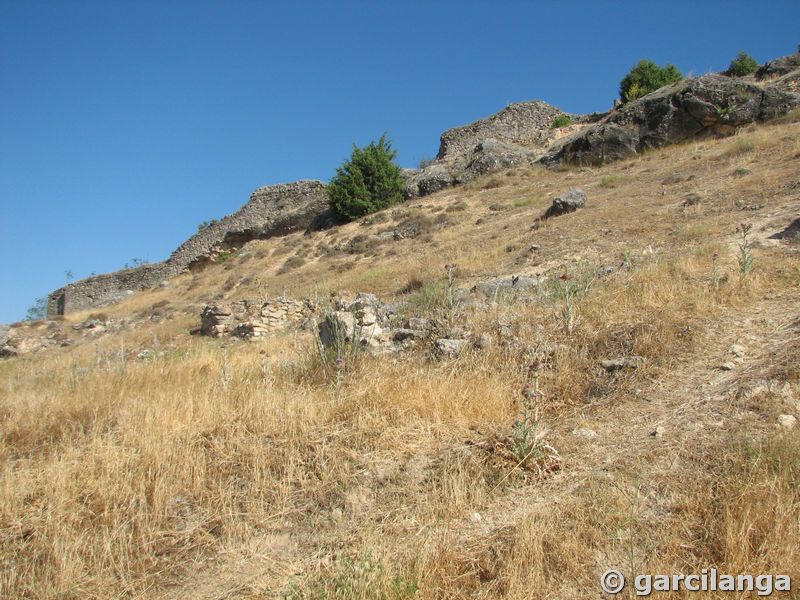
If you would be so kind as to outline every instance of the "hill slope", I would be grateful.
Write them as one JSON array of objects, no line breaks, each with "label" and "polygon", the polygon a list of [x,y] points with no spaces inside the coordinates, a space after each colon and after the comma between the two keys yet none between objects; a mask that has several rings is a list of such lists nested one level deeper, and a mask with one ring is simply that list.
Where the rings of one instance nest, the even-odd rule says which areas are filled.
[{"label": "hill slope", "polygon": [[[102,310],[13,327],[9,334],[32,351],[1,362],[0,596],[42,598],[128,597],[135,598],[597,598],[600,576],[608,569],[637,573],[785,573],[800,581],[800,495],[796,485],[800,472],[798,376],[800,273],[795,232],[800,210],[800,124],[795,112],[787,119],[742,130],[737,136],[656,150],[605,167],[552,170],[525,167],[496,173],[328,231],[252,241],[228,259]],[[313,297],[321,305],[339,291],[370,292],[397,304],[403,318],[426,317],[488,337],[491,342],[448,360],[422,346],[394,355],[319,355],[313,329],[293,328],[250,341],[193,335],[203,305],[254,297]],[[463,303],[451,301],[451,291],[512,274],[539,277],[530,293]],[[571,188],[586,190],[587,206],[572,213],[537,222],[555,197]],[[748,273],[742,270],[742,243],[753,260]]]}]

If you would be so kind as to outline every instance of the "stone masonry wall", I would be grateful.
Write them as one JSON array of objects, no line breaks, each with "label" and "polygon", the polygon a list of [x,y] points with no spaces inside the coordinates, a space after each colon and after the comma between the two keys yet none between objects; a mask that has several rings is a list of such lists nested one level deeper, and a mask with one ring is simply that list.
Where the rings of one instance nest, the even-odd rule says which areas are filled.
[{"label": "stone masonry wall", "polygon": [[535,101],[513,104],[493,115],[466,125],[447,130],[441,135],[439,152],[436,160],[448,160],[471,153],[480,142],[487,139],[495,139],[506,143],[521,144],[540,142],[550,130],[554,118],[564,113],[575,122],[582,122],[588,118],[583,115],[576,115],[565,113],[560,109],[542,101]]},{"label": "stone masonry wall", "polygon": [[173,277],[202,262],[212,252],[233,247],[239,247],[248,241],[282,235],[306,228],[312,219],[328,207],[328,201],[325,184],[321,181],[305,180],[296,182],[258,188],[251,194],[250,201],[236,212],[203,229],[180,245],[166,261],[87,278],[57,289],[48,296],[48,315],[64,314],[98,307],[117,302],[129,296],[133,292],[156,285],[166,279]]},{"label": "stone masonry wall", "polygon": [[293,324],[299,324],[318,310],[315,304],[310,298],[303,301],[282,297],[264,301],[257,299],[236,301],[228,305],[219,305],[205,306],[201,314],[201,333],[215,337],[228,334],[244,337],[258,337],[273,331],[281,330]]}]

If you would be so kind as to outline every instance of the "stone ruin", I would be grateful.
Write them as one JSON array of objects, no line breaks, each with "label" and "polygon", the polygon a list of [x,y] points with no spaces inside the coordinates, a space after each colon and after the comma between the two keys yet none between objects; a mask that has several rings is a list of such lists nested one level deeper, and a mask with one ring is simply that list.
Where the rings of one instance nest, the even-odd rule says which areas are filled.
[{"label": "stone ruin", "polygon": [[[278,298],[270,300],[243,300],[224,305],[207,305],[202,309],[200,333],[214,337],[229,336],[247,339],[263,337],[271,333],[295,327],[316,331],[319,342],[326,349],[341,350],[345,344],[359,344],[373,354],[389,354],[402,352],[415,348],[426,348],[437,357],[452,358],[471,348],[485,350],[493,345],[493,337],[488,333],[478,334],[450,323],[440,315],[429,318],[404,317],[407,306],[404,302],[382,303],[374,294],[360,293],[353,297],[346,292],[340,292],[327,300]],[[499,300],[535,294],[540,280],[529,275],[480,282],[471,288],[461,288],[453,292],[458,314],[462,316],[465,309],[486,306]],[[509,333],[499,328],[500,338],[509,337]]]},{"label": "stone ruin", "polygon": [[229,335],[246,338],[263,336],[268,333],[283,330],[293,325],[300,325],[319,311],[316,304],[312,299],[299,300],[282,297],[269,300],[260,300],[254,299],[237,301],[230,304],[205,306],[201,313],[201,325],[200,330],[202,334],[214,337]]},{"label": "stone ruin", "polygon": [[[729,135],[744,125],[780,116],[800,106],[800,53],[765,63],[751,80],[732,78],[722,74],[710,74],[672,84],[607,113],[574,116],[542,101],[512,104],[492,116],[443,132],[436,161],[422,169],[404,169],[406,197],[425,196],[499,169],[537,165],[553,168],[563,163],[596,165],[630,156],[646,150],[708,135]],[[217,253],[238,248],[249,241],[305,229],[333,226],[323,181],[300,181],[258,188],[242,209],[202,229],[179,247],[168,260],[84,279],[50,293],[47,310],[49,316],[98,307],[125,299],[135,291],[152,287],[189,269],[207,264]],[[553,119],[563,114],[573,120],[574,125],[552,129]]]},{"label": "stone ruin", "polygon": [[149,264],[83,279],[58,289],[49,295],[47,310],[49,316],[64,314],[100,307],[123,300],[137,291],[155,286],[165,280],[208,263],[218,252],[234,250],[255,239],[264,239],[306,229],[313,219],[328,207],[326,185],[320,181],[309,180],[261,187],[251,194],[249,202],[237,211],[203,228],[178,247],[166,261]]}]

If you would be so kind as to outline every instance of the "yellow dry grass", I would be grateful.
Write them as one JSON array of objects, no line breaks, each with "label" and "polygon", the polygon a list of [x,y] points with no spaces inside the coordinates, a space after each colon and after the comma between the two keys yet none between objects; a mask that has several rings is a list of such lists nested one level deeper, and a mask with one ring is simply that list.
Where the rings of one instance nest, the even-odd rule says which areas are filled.
[{"label": "yellow dry grass", "polygon": [[[386,216],[315,234],[255,242],[224,264],[174,279],[170,287],[140,294],[103,312],[118,318],[141,315],[136,326],[0,364],[0,598],[509,598],[581,598],[602,596],[598,577],[609,568],[626,573],[695,573],[715,567],[722,573],[791,574],[800,585],[800,444],[796,433],[776,426],[779,413],[798,414],[799,267],[794,249],[765,239],[797,217],[797,123],[782,123],[746,131],[748,151],[731,139],[687,144],[594,170],[576,169],[553,173],[519,170],[388,210]],[[533,301],[509,300],[458,318],[471,330],[498,334],[500,323],[514,331],[514,342],[439,362],[422,353],[391,357],[361,357],[338,373],[319,361],[310,332],[288,332],[247,344],[189,336],[203,302],[280,293],[323,295],[338,289],[374,292],[436,310],[446,262],[456,263],[457,285],[509,273],[541,273],[546,282]],[[535,376],[541,389],[540,426],[562,459],[557,468],[540,472],[520,464],[513,452],[513,423],[521,417],[521,387]],[[590,196],[586,209],[532,226],[554,195],[571,187],[584,187]],[[411,219],[425,229],[419,237],[369,245],[372,234]],[[754,269],[741,275],[734,226],[751,221]],[[599,361],[622,356],[641,356],[640,368],[607,373]],[[305,264],[278,276],[288,257],[304,254]],[[157,346],[164,353],[137,360],[139,350]],[[729,353],[734,341],[748,349],[741,360]],[[416,280],[431,294],[402,290]],[[610,276],[595,275],[603,264],[618,267]],[[572,433],[582,427],[597,432],[591,439]],[[731,372],[718,367],[730,360],[740,360]],[[90,316],[67,316],[65,326]]]}]

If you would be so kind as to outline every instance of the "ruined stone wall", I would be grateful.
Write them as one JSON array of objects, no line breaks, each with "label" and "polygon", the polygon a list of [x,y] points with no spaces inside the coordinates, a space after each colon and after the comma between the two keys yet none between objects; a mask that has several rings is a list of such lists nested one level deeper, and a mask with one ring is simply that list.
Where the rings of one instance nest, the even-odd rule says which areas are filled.
[{"label": "ruined stone wall", "polygon": [[253,239],[263,239],[296,231],[307,227],[315,216],[324,211],[328,206],[328,201],[325,184],[321,181],[306,180],[291,183],[260,187],[251,194],[249,202],[238,211],[205,228],[190,238],[175,250],[167,262],[181,266],[181,271],[215,250],[238,247]]},{"label": "ruined stone wall", "polygon": [[282,297],[266,300],[254,299],[237,301],[227,305],[204,306],[201,316],[201,333],[215,337],[232,334],[241,337],[256,337],[284,329],[291,325],[298,325],[318,310],[315,303],[311,299],[299,300]]},{"label": "ruined stone wall", "polygon": [[329,207],[325,184],[321,181],[304,180],[296,182],[262,187],[254,190],[249,202],[236,212],[203,229],[180,245],[166,261],[87,278],[70,284],[52,292],[48,299],[48,315],[64,314],[111,304],[127,297],[133,292],[154,286],[164,280],[182,273],[194,265],[202,263],[209,254],[226,248],[239,247],[252,239],[261,239],[305,229],[315,217]]},{"label": "ruined stone wall", "polygon": [[553,119],[559,115],[565,114],[577,123],[587,120],[587,116],[564,113],[561,109],[544,102],[535,101],[513,104],[493,115],[466,125],[447,130],[441,135],[439,152],[436,160],[448,160],[471,153],[480,142],[487,139],[494,139],[513,144],[525,144],[542,142],[550,131]]},{"label": "ruined stone wall", "polygon": [[123,300],[128,297],[135,291],[149,287],[175,274],[175,270],[167,262],[160,262],[100,275],[77,281],[54,291],[48,297],[47,315],[51,316],[70,313],[99,307]]}]

